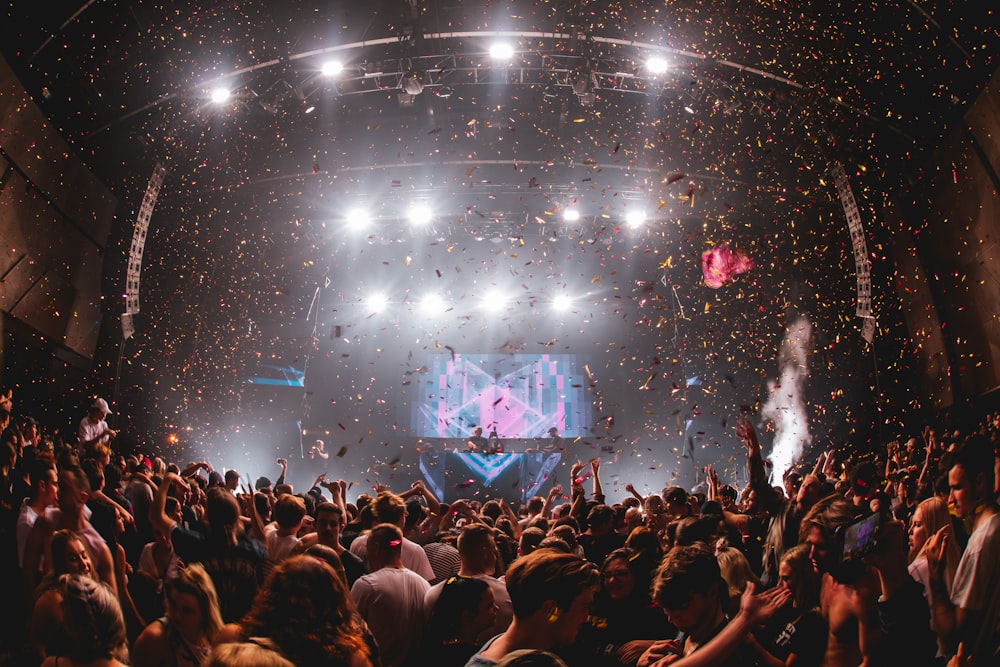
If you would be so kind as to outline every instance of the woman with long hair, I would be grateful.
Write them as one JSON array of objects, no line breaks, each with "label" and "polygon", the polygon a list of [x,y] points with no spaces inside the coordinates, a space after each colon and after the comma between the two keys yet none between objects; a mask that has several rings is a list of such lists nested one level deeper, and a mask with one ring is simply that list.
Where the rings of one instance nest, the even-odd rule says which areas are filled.
[{"label": "woman with long hair", "polygon": [[54,532],[51,543],[52,566],[33,593],[35,597],[29,627],[29,650],[36,665],[47,655],[58,655],[62,653],[68,641],[63,630],[63,588],[60,577],[70,574],[93,578],[97,577],[84,541],[73,531],[64,529]]},{"label": "woman with long hair", "polygon": [[755,651],[760,667],[818,667],[822,662],[826,647],[827,627],[819,608],[819,597],[820,583],[810,558],[810,547],[806,544],[800,544],[786,551],[781,558],[778,569],[778,587],[792,592],[789,601],[758,630],[748,636],[748,643]]},{"label": "woman with long hair", "polygon": [[739,612],[740,598],[748,583],[753,583],[756,589],[760,589],[760,578],[753,572],[749,562],[743,552],[733,547],[727,546],[716,550],[716,555],[723,578],[727,582],[729,602],[725,610],[730,617]]},{"label": "woman with long hair", "polygon": [[250,609],[240,623],[227,625],[220,636],[220,642],[253,642],[269,647],[294,664],[314,667],[372,667],[372,651],[365,639],[365,629],[358,616],[352,599],[344,583],[325,562],[305,555],[285,559],[273,569],[258,592]]},{"label": "woman with long hair", "polygon": [[[951,525],[951,518],[946,501],[936,496],[920,502],[911,517],[908,533],[910,562],[908,568],[910,576],[923,586],[928,605],[934,610],[933,591],[926,552],[927,541],[942,528]],[[950,591],[961,555],[954,539],[949,539],[946,543],[944,556],[939,566],[943,571],[945,585]],[[938,657],[947,655],[944,645],[939,641]],[[938,634],[933,613],[931,619],[931,629]]]},{"label": "woman with long hair", "polygon": [[166,615],[148,625],[135,642],[132,654],[134,667],[204,667],[223,624],[218,599],[212,580],[200,564],[192,564],[180,570],[176,578],[167,580],[165,587]]}]

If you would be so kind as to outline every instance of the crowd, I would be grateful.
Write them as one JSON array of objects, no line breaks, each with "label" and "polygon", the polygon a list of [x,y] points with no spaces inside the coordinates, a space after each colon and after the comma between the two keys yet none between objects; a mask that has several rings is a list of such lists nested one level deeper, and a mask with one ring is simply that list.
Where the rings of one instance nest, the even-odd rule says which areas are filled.
[{"label": "crowd", "polygon": [[744,420],[736,430],[746,448],[747,486],[738,490],[709,468],[699,489],[672,487],[645,497],[628,484],[623,498],[606,497],[599,459],[573,464],[570,477],[518,508],[502,498],[441,502],[420,482],[395,490],[380,486],[349,500],[347,483],[319,478],[315,487],[298,492],[281,477],[256,480],[252,488],[233,471],[220,474],[204,462],[186,464],[115,452],[104,400],[96,400],[73,443],[51,442],[29,416],[17,416],[9,400],[0,403],[3,578],[11,613],[2,627],[7,664],[176,666],[275,665],[372,667],[534,665],[673,667],[727,666],[1000,665],[1000,514],[997,510],[1000,416],[961,431],[938,434],[932,429],[867,455],[824,452],[810,469],[792,469],[772,487],[755,430]]}]

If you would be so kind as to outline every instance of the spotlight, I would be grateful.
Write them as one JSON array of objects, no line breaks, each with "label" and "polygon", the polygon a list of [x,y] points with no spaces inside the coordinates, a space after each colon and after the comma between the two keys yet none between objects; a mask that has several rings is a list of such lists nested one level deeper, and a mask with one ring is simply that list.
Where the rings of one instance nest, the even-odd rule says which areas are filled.
[{"label": "spotlight", "polygon": [[486,311],[490,311],[495,313],[501,311],[506,305],[508,299],[507,294],[498,288],[494,288],[483,295],[481,303],[481,308]]},{"label": "spotlight", "polygon": [[559,312],[565,312],[570,310],[573,304],[573,301],[571,297],[565,294],[560,294],[553,299],[552,304],[553,309]]},{"label": "spotlight", "polygon": [[489,49],[489,53],[492,59],[500,61],[508,61],[514,56],[514,49],[510,44],[502,42],[498,42],[491,45]]},{"label": "spotlight", "polygon": [[433,94],[440,98],[445,99],[451,97],[454,91],[452,87],[447,85],[443,85],[432,89]]},{"label": "spotlight", "polygon": [[372,295],[366,300],[366,304],[373,313],[379,313],[384,311],[388,305],[388,299],[383,293],[377,293]]},{"label": "spotlight", "polygon": [[210,97],[213,103],[222,104],[229,100],[231,93],[229,89],[222,87],[217,87],[211,90]]},{"label": "spotlight", "polygon": [[332,60],[323,63],[321,67],[321,73],[325,76],[334,76],[340,74],[344,69],[344,65],[340,61]]},{"label": "spotlight", "polygon": [[444,301],[440,295],[435,293],[430,293],[423,297],[420,302],[420,309],[426,314],[438,314],[444,310]]},{"label": "spotlight", "polygon": [[653,75],[663,74],[668,70],[669,66],[668,62],[662,57],[655,56],[648,59],[645,64],[646,70]]},{"label": "spotlight", "polygon": [[371,219],[367,211],[360,209],[352,209],[347,216],[347,224],[354,230],[363,231],[369,228],[371,224]]},{"label": "spotlight", "polygon": [[625,220],[628,227],[633,228],[641,227],[645,221],[645,217],[644,212],[635,210],[633,210],[626,213]]},{"label": "spotlight", "polygon": [[414,225],[421,226],[428,224],[432,218],[432,212],[426,205],[414,205],[410,210],[408,216],[410,223]]},{"label": "spotlight", "polygon": [[569,222],[577,222],[580,218],[580,214],[578,210],[574,208],[567,208],[564,212],[563,217],[564,221]]}]

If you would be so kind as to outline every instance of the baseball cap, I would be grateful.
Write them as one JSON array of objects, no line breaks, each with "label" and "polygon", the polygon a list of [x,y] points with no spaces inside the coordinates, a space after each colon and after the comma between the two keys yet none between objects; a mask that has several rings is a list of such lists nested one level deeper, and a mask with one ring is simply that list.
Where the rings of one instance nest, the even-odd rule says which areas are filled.
[{"label": "baseball cap", "polygon": [[105,399],[101,398],[97,398],[92,404],[91,408],[95,410],[100,410],[106,415],[111,414],[109,406]]}]

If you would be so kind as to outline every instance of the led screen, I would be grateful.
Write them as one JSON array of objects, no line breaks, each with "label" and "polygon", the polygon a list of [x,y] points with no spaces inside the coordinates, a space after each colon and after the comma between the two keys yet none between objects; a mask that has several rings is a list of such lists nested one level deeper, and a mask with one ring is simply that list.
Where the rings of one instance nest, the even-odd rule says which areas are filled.
[{"label": "led screen", "polygon": [[482,427],[485,437],[495,430],[499,439],[546,437],[553,426],[561,437],[582,437],[590,421],[591,407],[587,399],[584,380],[579,371],[576,354],[520,354],[510,355],[456,354],[431,355],[413,385],[414,392],[411,408],[412,430],[418,437],[439,438],[468,438],[476,426]]}]

